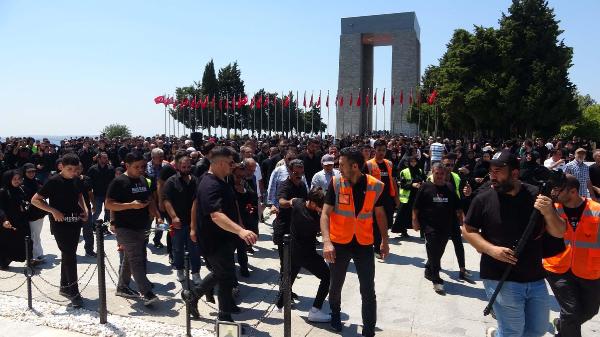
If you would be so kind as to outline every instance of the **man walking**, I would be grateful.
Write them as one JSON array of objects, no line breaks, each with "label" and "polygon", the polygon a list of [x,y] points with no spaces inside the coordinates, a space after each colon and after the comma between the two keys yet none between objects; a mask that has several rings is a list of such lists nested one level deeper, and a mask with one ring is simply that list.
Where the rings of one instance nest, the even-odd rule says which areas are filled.
[{"label": "man walking", "polygon": [[385,258],[389,252],[387,229],[387,218],[380,197],[383,192],[383,183],[371,176],[362,173],[365,164],[364,159],[359,149],[355,147],[349,147],[342,150],[339,158],[341,178],[333,178],[327,192],[320,221],[321,231],[323,238],[323,254],[326,261],[330,263],[330,270],[331,278],[329,300],[331,311],[331,327],[339,333],[343,328],[340,317],[341,305],[341,293],[350,259],[354,261],[360,285],[360,290],[362,301],[363,336],[374,336],[376,321],[376,298],[374,286],[375,266],[373,255],[373,219],[375,214],[380,231],[382,243],[380,247],[381,257]]}]

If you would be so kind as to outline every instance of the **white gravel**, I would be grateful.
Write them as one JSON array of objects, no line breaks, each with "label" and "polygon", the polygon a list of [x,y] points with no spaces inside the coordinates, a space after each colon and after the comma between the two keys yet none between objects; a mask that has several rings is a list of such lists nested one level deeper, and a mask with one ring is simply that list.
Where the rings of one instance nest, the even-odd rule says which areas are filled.
[{"label": "white gravel", "polygon": [[[152,321],[146,319],[108,314],[107,324],[100,324],[97,312],[84,309],[68,309],[64,306],[40,301],[33,301],[33,310],[27,310],[27,299],[0,294],[0,316],[14,320],[24,321],[31,323],[95,336],[112,337],[130,336],[149,337],[185,337],[185,327],[181,326]],[[192,336],[199,337],[213,337],[215,333],[201,329],[192,329]]]}]

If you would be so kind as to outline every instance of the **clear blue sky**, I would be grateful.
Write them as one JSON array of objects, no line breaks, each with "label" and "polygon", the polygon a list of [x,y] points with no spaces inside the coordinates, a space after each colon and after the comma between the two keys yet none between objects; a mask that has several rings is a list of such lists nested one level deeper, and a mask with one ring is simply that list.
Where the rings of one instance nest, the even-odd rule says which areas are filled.
[{"label": "clear blue sky", "polygon": [[[337,90],[340,18],[345,17],[415,11],[421,27],[422,67],[436,63],[455,29],[480,25],[497,27],[500,16],[510,5],[510,0],[469,1],[465,0],[389,1],[214,1],[29,1],[1,0],[0,5],[0,40],[2,44],[0,55],[0,136],[35,134],[53,135],[96,134],[107,124],[115,122],[128,124],[135,134],[151,135],[163,131],[163,109],[152,102],[153,97],[200,80],[205,65],[212,57],[217,68],[238,60],[248,93],[263,87],[272,92]],[[570,77],[582,93],[600,99],[599,69],[600,51],[598,44],[600,0],[551,0],[550,4],[561,23],[565,43],[575,49]],[[390,88],[391,47],[376,48],[375,88]]]}]

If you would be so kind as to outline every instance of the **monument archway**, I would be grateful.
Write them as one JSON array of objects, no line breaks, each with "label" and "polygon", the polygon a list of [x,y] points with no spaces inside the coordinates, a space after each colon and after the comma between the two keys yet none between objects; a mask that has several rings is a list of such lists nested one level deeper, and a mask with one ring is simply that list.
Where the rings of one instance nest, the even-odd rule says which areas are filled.
[{"label": "monument archway", "polygon": [[[338,106],[336,120],[336,136],[361,133],[373,130],[372,120],[373,110],[372,104],[356,106],[356,101],[358,97],[364,102],[368,91],[373,92],[374,47],[381,46],[392,46],[391,88],[389,92],[394,94],[396,102],[391,108],[390,114],[390,130],[392,134],[416,134],[417,128],[415,124],[406,122],[406,113],[408,109],[408,100],[411,90],[414,96],[420,77],[420,30],[415,12],[399,13],[359,17],[341,18],[341,24],[338,91],[338,95],[344,98],[344,104]],[[399,97],[401,90],[404,95],[404,104],[400,104]],[[354,102],[350,107],[350,96]]]}]

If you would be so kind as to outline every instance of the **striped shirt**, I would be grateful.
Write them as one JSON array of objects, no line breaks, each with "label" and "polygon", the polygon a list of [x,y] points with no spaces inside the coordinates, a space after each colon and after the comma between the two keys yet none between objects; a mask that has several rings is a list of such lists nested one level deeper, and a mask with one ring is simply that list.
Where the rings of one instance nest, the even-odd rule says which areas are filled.
[{"label": "striped shirt", "polygon": [[430,145],[431,157],[431,161],[433,162],[442,160],[443,153],[445,149],[444,145],[440,143],[435,142]]}]

